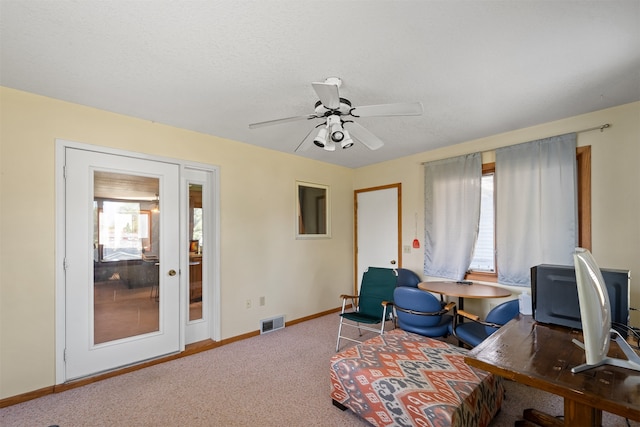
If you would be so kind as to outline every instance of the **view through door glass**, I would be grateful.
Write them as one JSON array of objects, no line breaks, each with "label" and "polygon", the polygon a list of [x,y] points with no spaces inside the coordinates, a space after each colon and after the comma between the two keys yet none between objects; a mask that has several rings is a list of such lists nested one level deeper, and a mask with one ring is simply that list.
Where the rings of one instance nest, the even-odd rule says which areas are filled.
[{"label": "view through door glass", "polygon": [[94,171],[94,227],[94,343],[98,344],[153,332],[159,331],[159,302],[161,297],[159,289],[159,226],[160,222],[159,199],[159,179],[155,178],[100,171]]},{"label": "view through door glass", "polygon": [[204,253],[203,248],[203,212],[202,195],[203,185],[193,184],[189,184],[189,230],[190,236],[189,259],[189,321],[202,319],[203,314],[202,310],[203,296],[203,257]]}]

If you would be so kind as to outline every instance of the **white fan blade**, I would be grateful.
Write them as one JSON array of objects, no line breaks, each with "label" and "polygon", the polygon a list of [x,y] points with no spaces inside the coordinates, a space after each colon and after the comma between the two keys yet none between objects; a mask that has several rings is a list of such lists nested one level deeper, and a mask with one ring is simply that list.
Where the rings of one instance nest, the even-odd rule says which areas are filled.
[{"label": "white fan blade", "polygon": [[349,121],[344,122],[344,127],[349,131],[351,136],[355,139],[360,142],[367,147],[372,150],[376,150],[381,148],[385,143],[376,136],[361,125],[355,122]]},{"label": "white fan blade", "polygon": [[267,126],[296,121],[303,120],[308,120],[318,118],[317,114],[309,114],[307,115],[297,116],[293,117],[278,119],[249,124],[249,128],[252,129]]},{"label": "white fan blade", "polygon": [[303,151],[307,151],[308,149],[312,144],[313,139],[312,136],[317,129],[317,127],[313,127],[309,132],[295,150],[295,152]]},{"label": "white fan blade", "polygon": [[338,109],[340,106],[340,98],[339,94],[338,85],[330,83],[320,82],[313,82],[312,85],[322,104],[328,109]]},{"label": "white fan blade", "polygon": [[422,115],[424,110],[421,102],[414,102],[410,103],[403,103],[387,104],[363,106],[353,108],[350,114],[356,117],[387,116],[403,116]]}]

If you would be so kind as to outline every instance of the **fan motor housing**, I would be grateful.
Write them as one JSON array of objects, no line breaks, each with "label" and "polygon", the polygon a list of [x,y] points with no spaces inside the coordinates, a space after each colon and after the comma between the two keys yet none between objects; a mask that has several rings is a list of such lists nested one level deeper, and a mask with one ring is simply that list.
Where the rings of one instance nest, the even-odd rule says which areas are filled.
[{"label": "fan motor housing", "polygon": [[350,101],[344,98],[340,98],[340,108],[332,110],[327,108],[323,105],[321,101],[317,101],[315,104],[315,111],[318,116],[342,115],[348,115],[352,109],[352,105]]}]

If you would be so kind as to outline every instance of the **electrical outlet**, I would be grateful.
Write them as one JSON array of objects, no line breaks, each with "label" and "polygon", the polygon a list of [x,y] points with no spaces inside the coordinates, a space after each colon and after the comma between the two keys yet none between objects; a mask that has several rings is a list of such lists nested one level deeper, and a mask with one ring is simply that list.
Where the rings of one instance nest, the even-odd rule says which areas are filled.
[{"label": "electrical outlet", "polygon": [[246,309],[250,309],[252,305],[252,303],[250,299],[247,299],[245,304],[246,308]]},{"label": "electrical outlet", "polygon": [[411,246],[407,245],[404,245],[403,247],[404,253],[411,253]]},{"label": "electrical outlet", "polygon": [[263,296],[261,296],[259,302],[260,306],[264,306],[265,304],[265,297]]}]

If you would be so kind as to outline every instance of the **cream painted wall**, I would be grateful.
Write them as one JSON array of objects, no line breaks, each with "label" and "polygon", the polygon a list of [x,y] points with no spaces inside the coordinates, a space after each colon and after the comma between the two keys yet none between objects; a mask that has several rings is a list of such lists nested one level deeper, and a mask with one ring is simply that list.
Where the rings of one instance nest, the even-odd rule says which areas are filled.
[{"label": "cream painted wall", "polygon": [[[354,170],[314,161],[295,156],[43,97],[6,88],[0,88],[0,360],[0,399],[52,386],[55,381],[54,311],[55,186],[55,138],[220,166],[221,242],[221,336],[226,338],[257,330],[260,319],[282,314],[292,320],[338,307],[340,294],[349,292],[352,287],[353,185]],[[332,238],[320,240],[295,240],[295,180],[329,185],[331,190]],[[253,308],[245,309],[245,299],[253,299]],[[262,295],[267,299],[263,308],[257,302]]]},{"label": "cream painted wall", "polygon": [[[414,236],[414,219],[418,215],[418,235],[423,245],[423,191],[421,162],[477,151],[486,152],[489,159],[494,148],[610,123],[610,130],[579,134],[578,144],[592,146],[593,252],[602,266],[630,269],[637,277],[640,270],[640,157],[640,103],[634,103],[468,142],[354,170],[338,167],[219,138],[178,129],[0,87],[0,399],[52,386],[55,380],[54,365],[54,205],[54,142],[55,138],[217,165],[221,166],[221,258],[222,338],[257,330],[259,319],[282,313],[290,320],[337,307],[337,295],[350,291],[352,284],[353,190],[398,182],[402,182],[403,244],[410,246]],[[294,240],[295,179],[331,185],[332,240]],[[403,255],[403,266],[421,273],[423,248]],[[267,306],[246,310],[243,301],[266,296]],[[632,305],[640,306],[640,280],[632,281]]]},{"label": "cream painted wall", "polygon": [[[592,252],[601,267],[630,269],[632,274],[631,305],[640,308],[640,166],[640,101],[541,125],[476,140],[358,169],[355,178],[355,189],[372,187],[389,183],[401,182],[403,187],[402,209],[403,215],[403,245],[411,245],[414,235],[414,213],[418,214],[420,244],[424,243],[423,173],[421,163],[473,152],[483,152],[483,161],[494,161],[494,150],[500,147],[590,128],[607,123],[613,125],[602,132],[596,131],[578,133],[578,146],[592,146]],[[403,255],[403,267],[411,269],[423,276],[423,246]],[[466,309],[485,315],[490,305],[501,301],[475,301],[469,300],[464,302]],[[632,324],[639,326],[640,316],[636,311],[631,313]],[[516,297],[523,289],[509,287]]]}]

